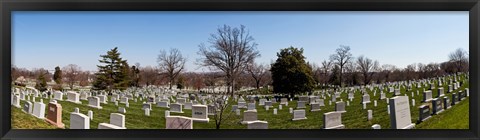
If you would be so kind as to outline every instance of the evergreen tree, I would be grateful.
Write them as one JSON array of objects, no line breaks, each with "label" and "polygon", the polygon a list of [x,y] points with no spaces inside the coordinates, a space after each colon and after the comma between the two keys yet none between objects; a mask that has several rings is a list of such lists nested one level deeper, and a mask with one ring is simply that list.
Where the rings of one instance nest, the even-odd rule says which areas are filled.
[{"label": "evergreen tree", "polygon": [[303,54],[303,48],[300,49],[292,47],[282,49],[277,55],[278,58],[274,64],[273,63],[271,69],[273,84],[272,82],[273,88],[275,93],[293,94],[297,94],[307,92],[311,92],[314,87],[314,82],[312,69],[308,65]]},{"label": "evergreen tree", "polygon": [[47,90],[47,85],[45,75],[43,72],[41,72],[37,79],[37,81],[35,87],[36,89],[42,92]]},{"label": "evergreen tree", "polygon": [[54,89],[59,90],[63,90],[62,85],[63,84],[62,77],[62,71],[58,65],[56,68],[55,66],[55,71],[53,77],[53,79],[57,85],[54,86]]},{"label": "evergreen tree", "polygon": [[98,69],[98,73],[95,73],[96,77],[95,81],[93,83],[94,89],[99,90],[106,90],[110,92],[114,89],[125,89],[128,87],[129,83],[128,69],[129,69],[127,62],[120,57],[120,54],[117,47],[115,47],[115,48],[109,51],[108,51],[106,55],[100,55],[101,59],[100,58],[99,62],[105,65],[97,65]]}]

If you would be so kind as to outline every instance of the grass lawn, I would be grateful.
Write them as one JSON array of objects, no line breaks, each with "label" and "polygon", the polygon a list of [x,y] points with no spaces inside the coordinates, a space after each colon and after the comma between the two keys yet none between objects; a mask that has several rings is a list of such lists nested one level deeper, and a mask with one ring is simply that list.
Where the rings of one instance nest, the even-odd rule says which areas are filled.
[{"label": "grass lawn", "polygon": [[[375,95],[368,88],[367,90],[372,102],[367,105],[367,109],[362,109],[361,98],[362,96],[359,90],[356,91],[354,100],[345,108],[347,112],[342,114],[342,122],[347,129],[371,129],[372,124],[379,124],[384,129],[390,128],[390,117],[387,111],[387,104],[385,99],[379,101],[380,95],[380,91],[377,87],[373,89],[377,91]],[[329,112],[335,110],[335,103],[328,104],[331,97],[326,96],[325,102],[325,106],[321,107],[321,111],[314,112],[310,112],[310,106],[306,104],[306,120],[292,121],[293,115],[289,113],[289,108],[295,108],[297,104],[295,100],[290,102],[288,106],[283,106],[283,110],[278,110],[278,115],[273,115],[273,107],[278,109],[279,103],[273,103],[273,106],[267,111],[257,103],[258,120],[268,121],[268,125],[269,129],[319,129],[323,127],[323,113]],[[416,125],[416,129],[438,129],[442,128],[449,129],[469,129],[468,107],[469,101],[467,96],[467,99],[438,115],[434,115],[429,120]],[[130,107],[126,108],[126,120],[125,124],[128,129],[165,129],[165,108],[156,107],[156,105],[152,105],[151,116],[145,116],[143,110],[141,109],[143,101],[138,100],[137,102],[130,100]],[[99,123],[109,123],[110,113],[118,113],[118,108],[108,98],[108,104],[100,104],[104,109],[97,109],[88,107],[88,101],[82,101],[82,104],[77,104],[65,101],[57,101],[63,106],[62,117],[63,122],[68,130],[70,123],[70,112],[73,112],[75,107],[80,108],[80,113],[87,114],[87,110],[92,110],[94,115],[90,128],[96,129]],[[17,129],[53,129],[45,121],[37,119],[33,115],[28,115],[16,108],[12,106],[12,128]],[[412,91],[406,91],[405,87],[401,87],[402,96],[409,96],[412,123],[416,123],[418,119],[418,107],[423,104],[421,101],[423,97],[423,90],[430,86],[423,86],[419,88],[415,85]],[[247,109],[242,109],[242,113],[238,116],[232,111],[232,117],[222,124],[221,129],[246,129],[248,126],[240,124],[243,117],[243,111]],[[210,123],[193,122],[193,129],[215,129],[215,120],[210,116]],[[184,110],[183,114],[175,113],[169,115],[178,115],[191,117],[191,110]],[[373,120],[367,121],[367,110],[373,110]],[[445,90],[445,96],[451,99],[451,93],[447,93],[448,89],[448,84],[444,83],[443,87]],[[341,99],[346,103],[348,94],[345,91],[337,101]],[[452,91],[456,93],[465,88],[469,87],[468,80],[458,90]],[[387,93],[388,88],[383,88],[387,98],[393,97],[393,93]],[[411,106],[411,98],[415,99],[415,106]],[[432,91],[434,98],[437,94],[437,88]],[[48,105],[49,99],[43,99],[44,103]],[[377,100],[377,106],[374,107],[373,100]],[[231,104],[237,104],[233,100],[229,100]],[[125,107],[125,105],[119,103],[119,107]],[[22,106],[26,101],[21,101]],[[414,97],[410,96],[413,91]],[[465,79],[464,75],[460,78]],[[37,102],[41,99],[37,98]]]}]

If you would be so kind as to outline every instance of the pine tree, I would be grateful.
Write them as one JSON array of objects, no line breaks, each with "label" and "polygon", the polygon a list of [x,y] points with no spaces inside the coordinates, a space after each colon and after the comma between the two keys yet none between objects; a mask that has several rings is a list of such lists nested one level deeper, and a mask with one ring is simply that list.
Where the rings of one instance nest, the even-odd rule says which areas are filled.
[{"label": "pine tree", "polygon": [[312,69],[308,65],[303,54],[303,48],[300,49],[292,47],[288,47],[290,48],[281,49],[280,53],[277,53],[277,58],[276,62],[272,65],[271,70],[273,83],[272,83],[275,93],[293,94],[297,94],[301,93],[310,92],[314,89],[314,82]]},{"label": "pine tree", "polygon": [[53,77],[54,80],[57,85],[56,85],[54,89],[59,90],[63,90],[62,85],[63,84],[62,77],[62,71],[58,65],[56,68],[55,66],[55,71]]},{"label": "pine tree", "polygon": [[99,62],[105,65],[97,65],[98,69],[98,73],[95,73],[96,77],[95,81],[93,83],[94,89],[99,90],[106,90],[110,92],[114,89],[125,89],[128,87],[129,83],[128,69],[128,64],[126,60],[122,60],[122,59],[119,52],[117,47],[115,47],[115,48],[109,51],[108,51],[106,55],[100,55],[101,59],[100,58]]},{"label": "pine tree", "polygon": [[45,77],[45,74],[42,72],[41,72],[37,79],[37,81],[35,87],[36,89],[42,92],[47,90],[47,85]]}]

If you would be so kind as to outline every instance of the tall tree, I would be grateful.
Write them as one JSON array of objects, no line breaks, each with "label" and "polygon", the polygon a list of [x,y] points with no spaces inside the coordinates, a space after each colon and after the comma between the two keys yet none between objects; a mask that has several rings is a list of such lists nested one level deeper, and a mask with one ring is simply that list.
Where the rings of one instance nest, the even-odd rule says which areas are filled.
[{"label": "tall tree", "polygon": [[181,52],[178,49],[174,48],[172,50],[171,48],[168,54],[165,50],[161,50],[159,55],[158,56],[157,61],[160,69],[166,74],[169,79],[169,88],[172,89],[172,85],[174,84],[175,79],[180,73],[184,68],[186,60],[186,58],[182,56]]},{"label": "tall tree", "polygon": [[330,56],[330,60],[334,61],[335,65],[339,66],[340,69],[339,74],[340,74],[339,78],[340,82],[340,86],[344,86],[342,85],[343,81],[342,80],[343,76],[344,68],[347,63],[353,59],[352,55],[350,52],[350,47],[348,46],[340,45],[340,47],[336,49],[335,54],[333,54]]},{"label": "tall tree", "polygon": [[62,71],[58,65],[56,68],[55,66],[55,70],[54,73],[53,78],[56,84],[57,84],[61,85],[62,83]]},{"label": "tall tree", "polygon": [[455,64],[456,70],[455,72],[463,72],[468,71],[468,52],[460,48],[459,48],[453,52],[449,54],[449,60]]},{"label": "tall tree", "polygon": [[47,82],[45,75],[49,72],[45,70],[40,70],[40,73],[39,73],[35,87],[38,90],[42,92],[47,90],[47,84],[46,80]]},{"label": "tall tree", "polygon": [[308,65],[305,59],[306,59],[303,55],[303,48],[300,49],[292,47],[282,49],[277,55],[277,60],[272,64],[271,69],[273,84],[273,88],[275,93],[289,93],[293,95],[296,94],[313,91],[314,86],[314,82],[312,70]]},{"label": "tall tree", "polygon": [[202,58],[197,60],[200,64],[200,65],[222,71],[225,75],[228,88],[227,92],[233,96],[234,84],[236,79],[238,75],[246,68],[248,64],[253,62],[255,58],[260,56],[259,52],[256,49],[257,44],[254,42],[254,38],[245,30],[245,26],[241,25],[240,28],[233,28],[229,26],[225,25],[217,30],[216,34],[211,34],[211,37],[209,39],[210,46],[206,46],[203,44],[199,45],[200,49],[198,53]]},{"label": "tall tree", "polygon": [[263,64],[251,63],[253,64],[249,64],[247,68],[247,71],[250,75],[255,81],[256,85],[256,88],[259,89],[262,81],[265,77],[268,71]]},{"label": "tall tree", "polygon": [[80,77],[79,76],[81,72],[81,68],[78,66],[74,64],[69,64],[63,68],[63,76],[65,80],[65,81],[69,86],[71,90],[73,90],[74,84],[78,81]]},{"label": "tall tree", "polygon": [[96,77],[96,78],[93,84],[94,88],[94,89],[101,90],[107,90],[110,94],[112,90],[113,89],[124,89],[125,83],[125,76],[123,76],[128,74],[124,72],[124,68],[127,60],[123,60],[120,56],[120,54],[117,47],[116,47],[108,51],[106,55],[100,55],[101,59],[100,58],[99,62],[104,65],[97,65],[98,69],[98,73],[95,73]]},{"label": "tall tree", "polygon": [[361,56],[357,58],[357,64],[358,68],[362,74],[363,78],[363,82],[365,85],[369,84],[373,76],[379,69],[379,65],[378,61],[374,61],[366,57],[362,56]]},{"label": "tall tree", "polygon": [[328,82],[330,78],[328,78],[329,70],[334,68],[332,68],[332,63],[333,63],[332,61],[328,61],[324,60],[321,64],[322,64],[322,69],[324,76],[323,84],[328,84]]}]

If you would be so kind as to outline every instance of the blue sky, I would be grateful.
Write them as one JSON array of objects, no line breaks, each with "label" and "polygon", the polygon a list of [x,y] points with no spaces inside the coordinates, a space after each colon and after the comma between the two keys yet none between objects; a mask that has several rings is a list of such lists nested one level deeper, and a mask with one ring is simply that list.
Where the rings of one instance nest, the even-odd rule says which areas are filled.
[{"label": "blue sky", "polygon": [[29,69],[36,68],[44,68],[53,70],[56,65],[61,67],[71,64],[77,64],[84,70],[96,71],[99,57],[114,47],[118,47],[122,57],[132,65],[138,62],[142,66],[156,66],[157,55],[161,49],[178,48],[188,60],[186,65],[187,71],[203,71],[195,63],[197,58],[198,44],[207,43],[210,34],[215,32],[217,28],[225,24],[236,27],[240,25],[245,25],[258,44],[257,48],[261,54],[260,58],[255,60],[259,63],[269,64],[276,59],[276,53],[281,49],[291,46],[304,48],[304,54],[308,61],[320,65],[322,61],[328,59],[340,45],[346,45],[351,47],[351,53],[356,57],[362,55],[378,61],[382,64],[392,64],[401,68],[413,63],[443,62],[448,60],[448,54],[458,48],[462,48],[468,51],[468,11],[444,12],[309,12],[302,11],[292,12],[238,12],[234,11],[224,12],[184,12],[178,11],[138,12],[29,12],[13,12],[12,29],[12,62],[15,66]]}]

